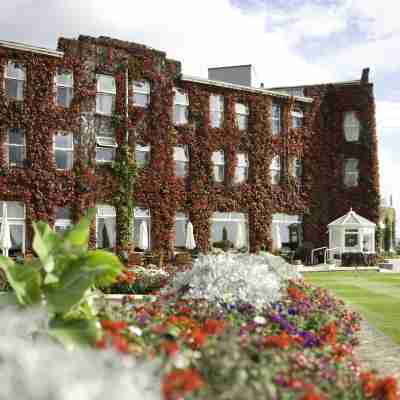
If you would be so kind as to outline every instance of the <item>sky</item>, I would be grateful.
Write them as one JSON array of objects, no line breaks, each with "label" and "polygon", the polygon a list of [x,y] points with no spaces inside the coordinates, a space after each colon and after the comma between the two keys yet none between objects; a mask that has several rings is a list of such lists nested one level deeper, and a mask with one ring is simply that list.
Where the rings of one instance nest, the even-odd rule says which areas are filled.
[{"label": "sky", "polygon": [[169,58],[181,60],[184,74],[207,77],[207,68],[228,65],[252,64],[256,72],[257,84],[263,82],[266,87],[297,85],[356,79],[360,79],[362,68],[371,68],[370,77],[374,84],[379,147],[381,194],[388,199],[392,195],[400,223],[400,181],[397,176],[400,170],[400,114],[400,0],[171,0],[14,0],[0,2],[0,39],[21,42],[55,49],[60,36],[73,38],[81,34],[96,36],[103,35],[144,44],[166,52]]}]

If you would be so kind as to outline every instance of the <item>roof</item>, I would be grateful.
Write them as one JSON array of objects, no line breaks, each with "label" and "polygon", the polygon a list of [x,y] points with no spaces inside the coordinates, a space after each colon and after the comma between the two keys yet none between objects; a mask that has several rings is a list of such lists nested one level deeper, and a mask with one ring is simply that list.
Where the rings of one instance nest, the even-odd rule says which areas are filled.
[{"label": "roof", "polygon": [[292,96],[287,94],[274,91],[268,89],[249,87],[250,86],[241,85],[219,81],[211,80],[203,78],[186,75],[182,75],[180,80],[213,86],[226,88],[254,93],[258,93],[275,97],[285,98],[289,98],[294,97],[298,101],[308,103],[312,103],[314,98],[299,96]]},{"label": "roof", "polygon": [[340,81],[334,82],[330,82],[314,84],[308,84],[300,85],[286,86],[269,88],[269,90],[276,90],[293,89],[298,88],[313,87],[317,86],[336,85],[359,85],[361,84],[361,80],[356,80]]},{"label": "roof", "polygon": [[40,47],[9,41],[0,40],[0,47],[3,47],[18,50],[23,51],[50,56],[61,58],[65,55],[64,54],[63,52],[51,49]]},{"label": "roof", "polygon": [[355,212],[351,209],[348,213],[341,217],[328,224],[328,227],[338,226],[347,227],[345,226],[352,227],[376,227],[376,224],[361,216]]}]

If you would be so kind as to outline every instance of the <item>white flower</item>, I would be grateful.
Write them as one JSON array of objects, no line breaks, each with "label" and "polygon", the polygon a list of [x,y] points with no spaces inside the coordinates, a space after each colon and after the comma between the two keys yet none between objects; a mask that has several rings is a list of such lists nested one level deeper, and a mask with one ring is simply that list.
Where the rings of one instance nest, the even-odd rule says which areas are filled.
[{"label": "white flower", "polygon": [[260,325],[265,325],[267,321],[265,317],[261,316],[257,316],[252,320],[256,323]]},{"label": "white flower", "polygon": [[140,336],[142,335],[142,331],[139,327],[133,326],[129,326],[128,328],[130,332],[136,335],[136,336]]}]

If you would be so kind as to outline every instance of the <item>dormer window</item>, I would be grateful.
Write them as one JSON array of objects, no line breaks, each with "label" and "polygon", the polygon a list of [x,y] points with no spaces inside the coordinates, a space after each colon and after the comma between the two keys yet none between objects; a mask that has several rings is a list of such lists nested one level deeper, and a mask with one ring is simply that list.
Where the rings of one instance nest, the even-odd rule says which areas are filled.
[{"label": "dormer window", "polygon": [[150,102],[150,83],[147,81],[134,81],[133,84],[133,105],[139,107],[146,108],[149,106]]},{"label": "dormer window", "polygon": [[8,61],[5,70],[4,83],[5,95],[10,99],[20,101],[24,99],[24,90],[26,78],[26,72],[25,68],[22,64],[12,61]]}]

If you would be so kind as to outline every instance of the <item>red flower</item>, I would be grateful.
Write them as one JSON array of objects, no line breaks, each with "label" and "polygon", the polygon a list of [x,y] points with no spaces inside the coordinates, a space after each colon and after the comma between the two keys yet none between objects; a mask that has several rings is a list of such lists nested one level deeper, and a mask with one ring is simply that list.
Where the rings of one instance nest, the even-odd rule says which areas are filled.
[{"label": "red flower", "polygon": [[335,322],[331,322],[331,323],[321,328],[321,332],[320,337],[322,342],[325,343],[333,345],[336,344],[336,334],[337,330]]},{"label": "red flower", "polygon": [[224,321],[220,320],[213,320],[210,319],[206,320],[203,326],[204,331],[208,334],[211,335],[218,335],[223,333],[224,329]]},{"label": "red flower", "polygon": [[126,339],[120,336],[115,335],[112,339],[112,346],[118,351],[122,353],[127,353],[128,351],[128,343]]},{"label": "red flower", "polygon": [[263,338],[263,343],[268,347],[277,347],[282,349],[286,349],[287,348],[293,343],[293,339],[285,332],[280,333],[282,334],[277,335],[273,335],[267,336]]},{"label": "red flower", "polygon": [[207,335],[203,330],[199,328],[196,328],[191,332],[190,337],[191,341],[194,343],[195,347],[199,347],[203,345],[207,337]]},{"label": "red flower", "polygon": [[387,400],[396,400],[398,399],[397,394],[397,382],[395,378],[391,376],[379,380],[376,384],[374,392],[374,396],[378,399]]},{"label": "red flower", "polygon": [[165,400],[172,400],[180,398],[186,394],[202,387],[205,383],[201,377],[196,370],[192,369],[181,369],[179,370],[175,370],[164,376],[162,383],[162,390],[163,396]]},{"label": "red flower", "polygon": [[160,343],[160,349],[165,352],[168,356],[172,356],[177,353],[179,349],[177,344],[175,341],[167,340]]},{"label": "red flower", "polygon": [[303,395],[300,399],[301,400],[321,400],[324,398],[322,397],[313,391],[309,391]]},{"label": "red flower", "polygon": [[108,346],[106,346],[106,343],[105,339],[100,339],[96,341],[95,346],[98,349],[104,349]]},{"label": "red flower", "polygon": [[305,297],[305,296],[302,291],[295,287],[289,287],[287,290],[288,294],[294,302],[295,301],[300,301],[304,299]]},{"label": "red flower", "polygon": [[119,321],[105,320],[101,320],[100,322],[103,329],[111,331],[118,331],[122,329],[126,329],[128,326],[128,324],[124,321]]}]

